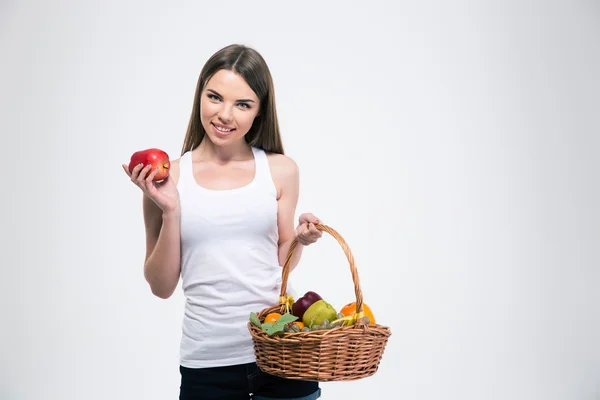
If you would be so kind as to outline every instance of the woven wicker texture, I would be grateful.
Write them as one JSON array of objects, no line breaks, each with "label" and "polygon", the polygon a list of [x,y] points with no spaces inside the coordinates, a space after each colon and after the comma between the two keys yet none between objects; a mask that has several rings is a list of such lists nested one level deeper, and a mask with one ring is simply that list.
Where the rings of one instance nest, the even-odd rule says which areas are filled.
[{"label": "woven wicker texture", "polygon": [[[365,324],[363,319],[359,319],[354,325],[306,332],[287,332],[269,337],[263,330],[249,322],[248,326],[253,340],[257,365],[265,372],[285,378],[323,382],[355,380],[371,376],[377,371],[391,332],[389,327],[378,324]],[[363,311],[363,298],[358,273],[351,250],[340,234],[330,227],[322,224],[316,224],[317,229],[332,235],[341,246],[348,260],[355,289],[357,314]],[[287,296],[286,291],[291,259],[298,242],[294,241],[290,248],[283,268],[282,277],[281,296]],[[285,313],[285,304],[279,304],[261,311],[257,314],[261,323],[270,312]]]}]

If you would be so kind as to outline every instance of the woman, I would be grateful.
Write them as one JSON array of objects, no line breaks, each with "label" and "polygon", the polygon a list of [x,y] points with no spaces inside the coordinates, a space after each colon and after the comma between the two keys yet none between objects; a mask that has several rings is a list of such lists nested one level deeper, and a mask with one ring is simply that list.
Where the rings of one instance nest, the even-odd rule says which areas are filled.
[{"label": "woman", "polygon": [[181,277],[186,300],[181,343],[180,364],[181,380],[180,399],[247,399],[252,395],[254,399],[318,399],[320,395],[319,383],[284,379],[261,372],[255,363],[253,345],[247,326],[249,314],[277,304],[281,282],[281,269],[293,238],[299,241],[289,267],[297,266],[303,247],[316,242],[322,235],[313,225],[320,221],[310,213],[302,214],[295,228],[294,219],[299,193],[299,173],[296,163],[284,154],[278,125],[273,84],[268,66],[259,53],[245,46],[231,45],[220,50],[209,59],[200,73],[189,123],[180,158],[172,161],[168,178],[159,183],[151,182],[157,171],[151,171],[149,166],[138,165],[130,171],[123,165],[124,170],[133,182],[142,189],[146,240],[145,277],[155,295],[166,299],[172,295]]}]

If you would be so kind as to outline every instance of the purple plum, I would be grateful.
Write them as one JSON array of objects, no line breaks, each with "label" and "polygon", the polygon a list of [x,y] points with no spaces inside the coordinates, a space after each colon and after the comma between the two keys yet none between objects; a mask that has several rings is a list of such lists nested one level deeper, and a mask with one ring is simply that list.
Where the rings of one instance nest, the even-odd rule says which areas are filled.
[{"label": "purple plum", "polygon": [[306,311],[311,305],[317,301],[322,300],[321,296],[313,291],[308,291],[301,297],[295,301],[292,307],[292,314],[302,320],[303,316]]}]

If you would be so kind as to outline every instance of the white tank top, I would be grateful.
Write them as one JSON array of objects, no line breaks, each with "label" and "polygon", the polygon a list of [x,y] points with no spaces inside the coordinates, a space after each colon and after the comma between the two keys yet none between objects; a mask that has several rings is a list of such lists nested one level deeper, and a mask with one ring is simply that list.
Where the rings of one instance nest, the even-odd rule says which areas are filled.
[{"label": "white tank top", "polygon": [[209,190],[199,185],[194,179],[190,152],[185,153],[180,159],[180,174],[178,185],[181,208],[181,272],[185,303],[180,350],[180,362],[184,367],[195,368],[221,366],[246,363],[255,361],[252,341],[247,326],[250,312],[257,312],[278,303],[282,271],[278,259],[277,190],[272,179],[266,154],[263,150],[252,147],[255,164],[255,175],[251,183],[243,187],[229,190]]}]

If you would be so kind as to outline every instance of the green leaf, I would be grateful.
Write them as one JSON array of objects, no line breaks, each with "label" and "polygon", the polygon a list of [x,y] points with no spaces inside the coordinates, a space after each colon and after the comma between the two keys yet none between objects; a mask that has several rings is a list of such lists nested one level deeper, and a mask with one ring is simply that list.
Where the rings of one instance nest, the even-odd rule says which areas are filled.
[{"label": "green leaf", "polygon": [[262,323],[261,328],[264,330],[268,329],[274,325],[270,322],[268,322],[263,324]]},{"label": "green leaf", "polygon": [[289,313],[285,313],[276,321],[277,323],[281,321],[284,325],[291,322],[295,321],[299,318]]},{"label": "green leaf", "polygon": [[265,328],[267,334],[270,336],[277,332],[282,332],[284,329],[285,325],[298,319],[299,318],[295,316],[288,313],[282,315],[272,326]]},{"label": "green leaf", "polygon": [[253,312],[251,312],[250,315],[250,322],[256,326],[262,329],[262,327],[259,319],[257,315]]}]

